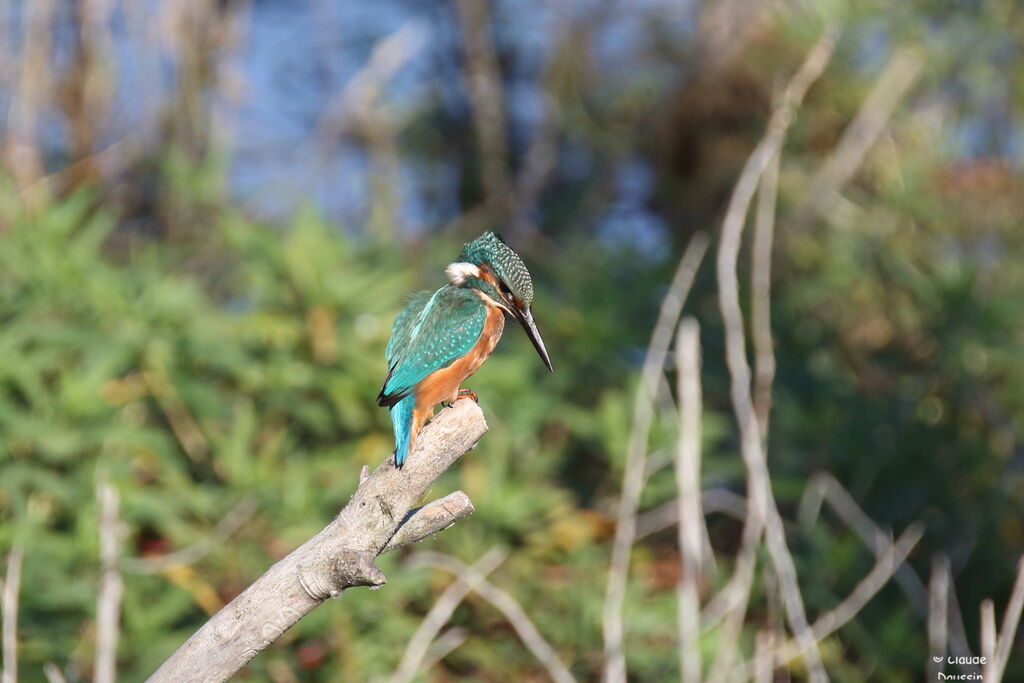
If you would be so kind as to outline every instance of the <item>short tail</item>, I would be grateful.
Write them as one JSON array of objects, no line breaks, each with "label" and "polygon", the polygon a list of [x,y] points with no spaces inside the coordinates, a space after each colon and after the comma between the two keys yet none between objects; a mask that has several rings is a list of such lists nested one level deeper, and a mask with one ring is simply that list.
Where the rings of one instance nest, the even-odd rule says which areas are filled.
[{"label": "short tail", "polygon": [[395,454],[395,463],[397,468],[401,468],[408,457],[414,435],[412,434],[413,420],[413,412],[415,404],[415,398],[412,394],[390,407],[390,414],[392,419],[396,445]]}]

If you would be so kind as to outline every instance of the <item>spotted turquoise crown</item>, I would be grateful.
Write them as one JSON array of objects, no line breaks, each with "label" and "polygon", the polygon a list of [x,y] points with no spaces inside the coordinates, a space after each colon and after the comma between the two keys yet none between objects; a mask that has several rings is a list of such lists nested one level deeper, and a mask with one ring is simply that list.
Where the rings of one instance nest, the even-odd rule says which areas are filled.
[{"label": "spotted turquoise crown", "polygon": [[497,235],[491,232],[487,232],[471,242],[464,245],[459,260],[477,265],[488,264],[492,267],[500,280],[507,284],[512,294],[520,300],[526,309],[532,305],[534,295],[532,279],[529,272],[520,257]]}]

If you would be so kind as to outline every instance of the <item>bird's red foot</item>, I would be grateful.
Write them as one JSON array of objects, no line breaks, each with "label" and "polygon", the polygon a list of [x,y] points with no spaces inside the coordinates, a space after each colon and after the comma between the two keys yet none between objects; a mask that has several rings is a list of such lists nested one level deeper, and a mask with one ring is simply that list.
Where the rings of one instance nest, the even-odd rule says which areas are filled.
[{"label": "bird's red foot", "polygon": [[478,395],[470,389],[466,388],[460,388],[458,392],[456,400],[467,398],[471,398],[474,402],[479,403]]}]

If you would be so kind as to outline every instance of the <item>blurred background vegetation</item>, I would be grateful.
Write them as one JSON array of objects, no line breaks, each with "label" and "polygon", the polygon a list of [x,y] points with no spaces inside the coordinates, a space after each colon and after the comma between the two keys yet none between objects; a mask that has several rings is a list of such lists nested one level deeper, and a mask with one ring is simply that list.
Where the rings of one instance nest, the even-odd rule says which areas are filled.
[{"label": "blurred background vegetation", "polygon": [[[638,371],[661,298],[686,242],[697,230],[716,234],[732,185],[762,133],[779,90],[829,21],[842,26],[835,56],[799,111],[781,156],[772,295],[778,371],[768,452],[773,481],[811,617],[832,608],[873,566],[872,552],[828,512],[813,526],[798,520],[797,507],[812,475],[830,472],[882,528],[927,525],[910,563],[927,584],[934,563],[948,557],[969,644],[978,653],[978,604],[991,597],[1001,618],[1024,542],[1024,230],[1024,9],[1017,0],[859,2],[462,0],[443,2],[9,0],[0,9],[0,127],[0,552],[24,548],[18,647],[22,680],[40,680],[50,661],[72,682],[93,678],[100,558],[95,481],[101,469],[120,493],[125,542],[120,678],[141,681],[217,608],[330,519],[354,489],[360,467],[385,460],[392,446],[388,414],[375,406],[389,326],[408,292],[437,285],[463,241],[495,228],[524,256],[538,284],[535,313],[557,371],[549,376],[515,328],[472,381],[492,430],[434,492],[465,489],[478,512],[424,545],[471,562],[497,543],[511,550],[492,580],[514,595],[579,680],[595,680],[602,669],[601,607]],[[389,583],[380,591],[352,591],[319,609],[253,662],[246,675],[253,680],[369,681],[393,671],[412,632],[451,577],[382,558]],[[929,654],[926,621],[898,585],[889,585],[821,650],[834,680],[920,681]],[[635,681],[676,679],[675,587],[680,567],[673,528],[642,537],[633,555],[626,611],[628,664]],[[731,404],[711,257],[686,308],[701,321],[704,352],[704,488],[745,493]],[[426,680],[542,680],[546,676],[497,610],[471,595],[452,618],[469,638],[425,674]],[[827,184],[837,145],[891,64],[917,63],[849,177]],[[653,510],[676,495],[670,463],[676,428],[670,396],[654,430],[642,510]],[[757,583],[740,646],[749,659],[757,630],[783,628],[768,580]],[[716,512],[708,517],[712,545],[724,574],[739,544],[741,521]],[[195,562],[162,565],[142,562],[215,537]],[[1007,680],[1024,680],[1024,663],[1011,659]],[[217,536],[217,525],[234,513],[231,533]],[[806,675],[797,665],[778,679]]]}]

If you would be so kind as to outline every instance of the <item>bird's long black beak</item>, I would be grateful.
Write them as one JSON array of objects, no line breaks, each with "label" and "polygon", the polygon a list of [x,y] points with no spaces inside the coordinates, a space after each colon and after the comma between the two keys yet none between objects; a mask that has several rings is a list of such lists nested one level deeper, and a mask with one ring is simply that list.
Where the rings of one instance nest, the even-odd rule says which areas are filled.
[{"label": "bird's long black beak", "polygon": [[540,333],[529,309],[522,309],[517,306],[513,306],[514,315],[521,324],[533,345],[547,368],[553,372],[552,364]]}]

